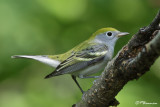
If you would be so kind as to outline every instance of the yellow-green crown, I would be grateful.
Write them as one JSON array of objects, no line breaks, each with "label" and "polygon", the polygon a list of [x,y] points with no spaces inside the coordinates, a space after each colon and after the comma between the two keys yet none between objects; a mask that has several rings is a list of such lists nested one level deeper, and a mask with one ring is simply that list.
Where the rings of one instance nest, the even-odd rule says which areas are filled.
[{"label": "yellow-green crown", "polygon": [[109,27],[105,28],[102,28],[98,30],[94,33],[92,34],[91,38],[96,38],[94,37],[102,33],[109,31],[119,31],[117,29]]}]

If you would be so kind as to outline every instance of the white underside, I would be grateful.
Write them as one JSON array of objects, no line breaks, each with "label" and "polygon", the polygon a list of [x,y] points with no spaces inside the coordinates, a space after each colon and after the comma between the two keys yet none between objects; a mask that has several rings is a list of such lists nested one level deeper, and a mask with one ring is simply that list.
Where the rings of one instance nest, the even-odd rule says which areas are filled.
[{"label": "white underside", "polygon": [[100,63],[89,67],[80,71],[78,71],[78,72],[73,75],[75,75],[79,77],[83,77],[91,75],[96,73],[103,69],[104,69],[104,68],[107,63],[104,61]]}]

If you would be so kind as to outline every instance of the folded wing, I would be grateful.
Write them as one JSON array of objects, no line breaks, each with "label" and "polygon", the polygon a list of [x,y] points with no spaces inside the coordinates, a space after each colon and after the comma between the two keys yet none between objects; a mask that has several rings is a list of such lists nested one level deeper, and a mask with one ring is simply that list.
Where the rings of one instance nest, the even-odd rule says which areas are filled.
[{"label": "folded wing", "polygon": [[106,45],[102,44],[89,44],[87,48],[85,48],[86,44],[82,44],[81,47],[77,47],[80,49],[77,53],[77,48],[76,48],[72,50],[72,54],[65,60],[58,65],[54,72],[53,72],[45,77],[45,78],[49,78],[53,76],[56,76],[64,74],[71,73],[78,71],[82,69],[84,69],[89,66],[97,63],[103,61],[103,60],[105,56],[108,51],[108,47]]}]

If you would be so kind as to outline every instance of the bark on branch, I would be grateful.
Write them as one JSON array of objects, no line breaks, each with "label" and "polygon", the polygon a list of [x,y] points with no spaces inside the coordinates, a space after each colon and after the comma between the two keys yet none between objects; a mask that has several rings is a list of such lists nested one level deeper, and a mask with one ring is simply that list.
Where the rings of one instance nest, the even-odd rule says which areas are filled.
[{"label": "bark on branch", "polygon": [[88,91],[83,94],[82,100],[78,102],[79,103],[73,105],[73,107],[101,107],[116,106],[120,103],[115,99],[115,97],[128,81],[135,79],[137,79],[140,77],[149,70],[152,64],[153,64],[160,54],[160,31],[158,34],[160,19],[160,10],[152,22],[152,23],[146,27],[140,29],[131,39],[128,43],[128,44],[124,46],[114,58],[110,61],[105,69],[102,73],[100,78],[96,80],[93,85]]}]

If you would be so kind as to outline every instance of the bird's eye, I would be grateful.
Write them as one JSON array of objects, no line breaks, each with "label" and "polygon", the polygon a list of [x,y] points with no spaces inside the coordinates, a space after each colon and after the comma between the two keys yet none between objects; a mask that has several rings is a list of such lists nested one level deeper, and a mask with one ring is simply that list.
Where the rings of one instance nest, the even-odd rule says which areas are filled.
[{"label": "bird's eye", "polygon": [[109,36],[112,36],[112,32],[107,32],[108,37]]}]

